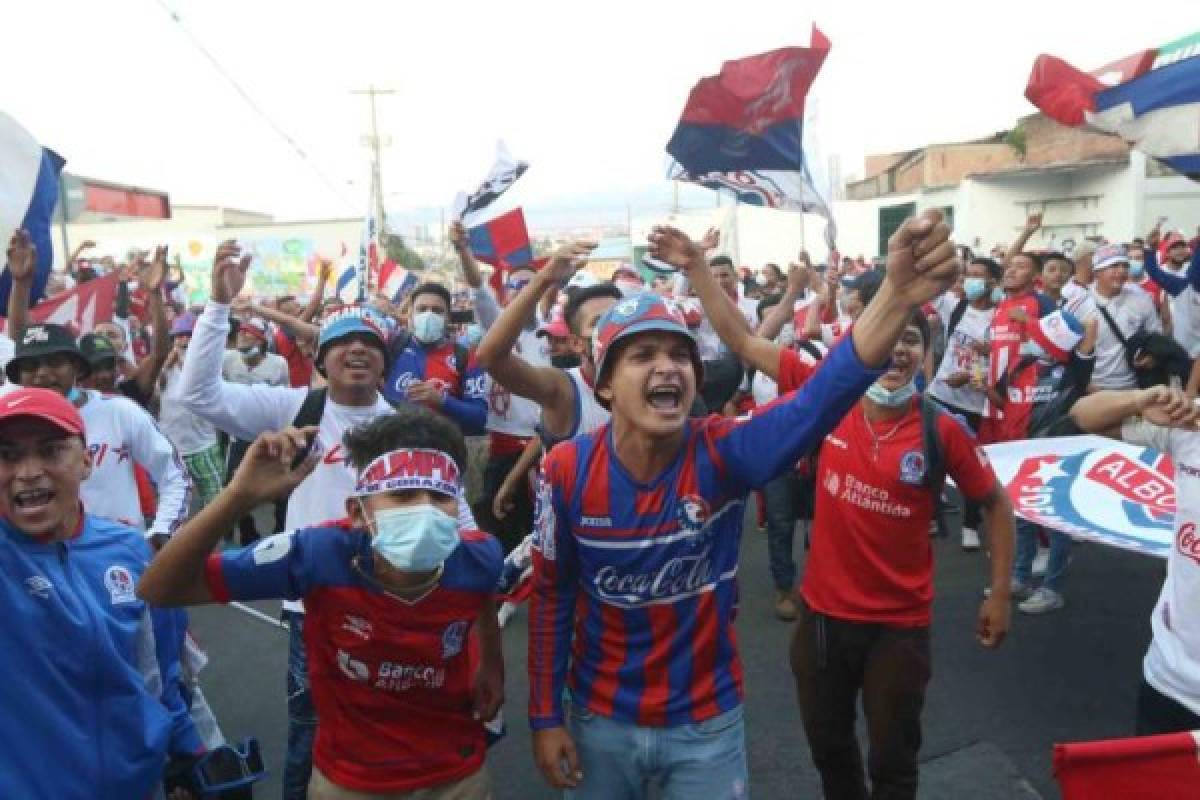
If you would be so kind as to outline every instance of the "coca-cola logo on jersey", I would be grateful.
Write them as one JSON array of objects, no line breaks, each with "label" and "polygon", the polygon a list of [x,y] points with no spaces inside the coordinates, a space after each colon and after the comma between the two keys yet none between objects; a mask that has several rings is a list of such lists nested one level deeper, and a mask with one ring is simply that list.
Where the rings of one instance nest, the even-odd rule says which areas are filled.
[{"label": "coca-cola logo on jersey", "polygon": [[1200,565],[1200,537],[1197,536],[1195,524],[1190,522],[1181,526],[1177,534],[1177,546],[1181,554],[1191,559]]},{"label": "coca-cola logo on jersey", "polygon": [[635,605],[657,600],[681,598],[695,594],[714,583],[716,578],[710,553],[708,549],[698,555],[674,557],[665,562],[659,569],[645,572],[625,573],[613,566],[605,566],[597,571],[594,583],[597,593],[601,598],[618,604]]}]

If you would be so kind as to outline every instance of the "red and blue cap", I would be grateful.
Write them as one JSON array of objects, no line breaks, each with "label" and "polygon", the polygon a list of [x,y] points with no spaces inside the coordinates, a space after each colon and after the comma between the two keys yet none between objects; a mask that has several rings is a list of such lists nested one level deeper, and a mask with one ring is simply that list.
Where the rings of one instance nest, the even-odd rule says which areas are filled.
[{"label": "red and blue cap", "polygon": [[612,306],[598,321],[593,337],[592,354],[596,372],[595,386],[599,387],[604,382],[607,357],[613,345],[622,339],[636,334],[648,332],[663,332],[676,334],[686,339],[690,347],[698,386],[703,377],[703,366],[695,339],[679,311],[657,294],[650,292],[641,292],[630,295]]},{"label": "red and blue cap", "polygon": [[316,363],[322,364],[325,349],[336,341],[355,334],[365,334],[377,340],[379,348],[384,352],[386,358],[387,348],[391,327],[390,321],[370,308],[359,306],[345,306],[330,314],[324,321],[319,333]]}]

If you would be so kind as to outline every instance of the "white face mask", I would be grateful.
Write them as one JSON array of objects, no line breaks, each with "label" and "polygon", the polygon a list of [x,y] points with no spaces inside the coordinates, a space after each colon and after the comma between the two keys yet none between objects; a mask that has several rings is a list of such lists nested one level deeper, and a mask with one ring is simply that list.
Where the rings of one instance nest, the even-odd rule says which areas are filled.
[{"label": "white face mask", "polygon": [[414,315],[412,327],[413,336],[419,341],[425,344],[434,344],[443,338],[445,330],[445,317],[439,313],[434,311],[422,311]]}]

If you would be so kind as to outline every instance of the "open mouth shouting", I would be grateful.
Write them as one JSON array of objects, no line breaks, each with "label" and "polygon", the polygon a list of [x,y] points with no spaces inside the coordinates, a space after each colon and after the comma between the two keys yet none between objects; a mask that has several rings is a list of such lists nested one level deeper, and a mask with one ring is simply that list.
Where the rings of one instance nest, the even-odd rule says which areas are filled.
[{"label": "open mouth shouting", "polygon": [[667,415],[675,415],[683,412],[683,390],[681,386],[674,384],[662,384],[650,388],[646,393],[646,401],[654,410]]},{"label": "open mouth shouting", "polygon": [[47,488],[37,488],[17,491],[11,496],[11,505],[13,510],[23,515],[32,516],[46,511],[54,500],[55,492]]}]

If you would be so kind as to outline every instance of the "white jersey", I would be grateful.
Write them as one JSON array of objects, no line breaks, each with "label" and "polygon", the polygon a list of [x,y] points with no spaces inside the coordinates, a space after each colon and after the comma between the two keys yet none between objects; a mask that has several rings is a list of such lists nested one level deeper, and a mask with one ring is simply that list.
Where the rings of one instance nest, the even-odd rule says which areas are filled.
[{"label": "white jersey", "polygon": [[[486,426],[488,431],[527,439],[535,434],[542,408],[535,402],[527,398],[514,395],[488,375],[487,380],[488,414]],[[546,337],[537,337],[536,330],[522,330],[512,350],[529,364],[536,367],[550,367],[550,360]]]},{"label": "white jersey", "polygon": [[286,359],[276,353],[266,353],[260,362],[252,367],[248,365],[240,352],[236,350],[227,350],[224,355],[222,365],[222,376],[226,381],[247,385],[290,386],[290,378]]},{"label": "white jersey", "polygon": [[[221,374],[225,337],[228,331],[229,307],[210,301],[196,323],[183,368],[182,401],[187,407],[236,439],[251,441],[263,432],[280,430],[293,422],[308,392],[305,388],[239,385],[222,380]],[[372,406],[345,406],[327,398],[319,425],[316,443],[323,455],[316,468],[289,496],[286,520],[287,531],[312,526],[345,516],[345,500],[354,490],[357,475],[346,460],[342,439],[346,431],[395,410],[378,394]],[[465,497],[459,494],[459,523],[461,528],[472,529],[477,527]],[[300,605],[285,603],[285,608],[301,609]]]},{"label": "white jersey", "polygon": [[[1126,358],[1124,346],[1098,308],[1094,315],[1097,320],[1098,332],[1096,348],[1096,361],[1091,382],[1101,389],[1126,389],[1136,387],[1136,378]],[[1161,333],[1161,322],[1151,299],[1145,292],[1127,285],[1114,298],[1106,298],[1094,293],[1092,299],[1096,306],[1105,308],[1126,340],[1140,329]]]},{"label": "white jersey", "polygon": [[990,331],[995,309],[981,310],[968,305],[956,327],[947,340],[945,352],[930,389],[930,394],[937,399],[964,411],[983,414],[986,396],[982,390],[972,389],[969,383],[958,388],[953,388],[946,383],[947,378],[956,373],[986,376],[988,372],[988,357],[976,351],[976,345],[987,345],[990,341]]},{"label": "white jersey", "polygon": [[1200,523],[1200,433],[1163,428],[1133,419],[1122,426],[1122,438],[1137,444],[1153,447],[1169,455],[1174,463],[1177,509],[1175,519],[1175,540],[1167,558],[1167,575],[1151,617],[1152,639],[1143,663],[1145,680],[1156,690],[1186,707],[1194,714],[1200,714],[1200,534],[1197,527]]},{"label": "white jersey", "polygon": [[215,446],[217,442],[216,432],[211,423],[188,410],[180,400],[181,367],[173,367],[164,372],[161,379],[163,386],[160,396],[159,427],[181,455],[190,456]]},{"label": "white jersey", "polygon": [[547,451],[553,444],[573,438],[578,435],[590,433],[601,427],[609,421],[611,414],[595,398],[594,390],[584,377],[580,367],[575,367],[565,371],[571,381],[574,397],[575,416],[573,429],[566,436],[549,438],[543,434],[543,438]]},{"label": "white jersey", "polygon": [[[189,512],[191,485],[185,468],[170,441],[161,433],[148,413],[135,403],[121,396],[109,396],[93,390],[80,390],[88,399],[79,409],[86,431],[87,445],[93,461],[91,474],[81,487],[81,498],[87,511],[146,531],[147,535],[170,534],[185,520]],[[134,470],[135,463],[147,471],[158,489],[158,506],[152,525],[146,530],[140,505]]]}]

